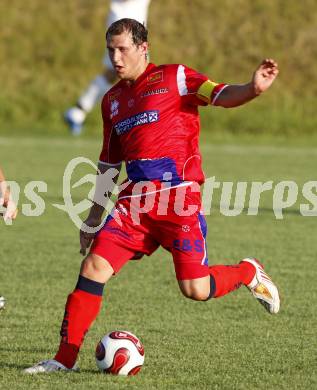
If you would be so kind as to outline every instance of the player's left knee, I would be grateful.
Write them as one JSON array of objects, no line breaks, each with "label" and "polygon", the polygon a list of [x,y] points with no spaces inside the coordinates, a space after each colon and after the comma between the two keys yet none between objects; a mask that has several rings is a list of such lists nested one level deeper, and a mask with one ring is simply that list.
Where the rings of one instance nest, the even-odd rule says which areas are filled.
[{"label": "player's left knee", "polygon": [[213,284],[213,280],[211,280],[210,275],[206,277],[189,280],[179,280],[179,286],[184,296],[190,299],[198,301],[204,301],[208,300],[213,297],[214,291]]},{"label": "player's left knee", "polygon": [[197,301],[205,301],[207,300],[209,295],[209,291],[205,291],[205,289],[201,289],[196,287],[192,287],[188,288],[181,288],[181,290],[184,296],[187,298]]}]

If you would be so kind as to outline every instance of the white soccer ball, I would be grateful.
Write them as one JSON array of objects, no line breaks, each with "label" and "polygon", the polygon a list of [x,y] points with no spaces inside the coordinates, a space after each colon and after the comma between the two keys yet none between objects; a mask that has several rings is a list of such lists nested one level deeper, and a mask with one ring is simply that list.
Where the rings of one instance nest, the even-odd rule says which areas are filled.
[{"label": "white soccer ball", "polygon": [[0,310],[5,308],[5,298],[2,296],[0,296]]},{"label": "white soccer ball", "polygon": [[105,373],[117,375],[136,375],[140,370],[144,362],[144,348],[140,340],[133,334],[127,331],[112,331],[104,336],[97,345],[95,355],[98,368]]}]

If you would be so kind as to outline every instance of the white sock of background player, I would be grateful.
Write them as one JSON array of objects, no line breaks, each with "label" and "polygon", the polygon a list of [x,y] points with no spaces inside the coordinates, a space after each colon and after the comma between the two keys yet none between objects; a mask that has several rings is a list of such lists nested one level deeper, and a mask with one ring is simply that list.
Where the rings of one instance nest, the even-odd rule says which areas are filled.
[{"label": "white sock of background player", "polygon": [[111,88],[112,84],[108,81],[104,75],[98,75],[95,79],[94,78],[83,93],[78,100],[77,106],[81,108],[86,114],[92,110],[96,103],[100,101],[106,92]]}]

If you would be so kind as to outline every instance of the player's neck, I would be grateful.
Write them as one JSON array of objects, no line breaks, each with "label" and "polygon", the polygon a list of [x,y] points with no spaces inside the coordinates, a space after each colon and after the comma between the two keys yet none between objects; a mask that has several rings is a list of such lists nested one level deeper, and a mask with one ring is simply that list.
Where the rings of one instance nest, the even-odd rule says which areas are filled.
[{"label": "player's neck", "polygon": [[147,68],[150,62],[146,61],[140,65],[133,76],[129,79],[126,80],[126,83],[131,86],[135,83],[140,76],[144,73]]}]

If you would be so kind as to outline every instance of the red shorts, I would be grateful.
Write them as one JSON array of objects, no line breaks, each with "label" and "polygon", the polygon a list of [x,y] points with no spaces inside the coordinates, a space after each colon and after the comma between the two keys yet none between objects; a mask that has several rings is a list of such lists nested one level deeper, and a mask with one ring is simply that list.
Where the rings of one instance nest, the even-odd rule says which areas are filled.
[{"label": "red shorts", "polygon": [[160,245],[172,253],[177,280],[200,278],[209,275],[206,241],[207,226],[204,218],[200,212],[201,205],[199,193],[190,192],[188,188],[183,187],[184,194],[181,207],[186,211],[182,213],[180,207],[175,206],[177,196],[175,188],[169,191],[157,192],[151,195],[153,199],[149,199],[149,195],[122,199],[118,200],[112,213],[107,219],[103,227],[98,233],[91,248],[91,253],[101,256],[109,262],[116,274],[126,262],[134,258],[140,258],[143,254],[151,255]]}]

